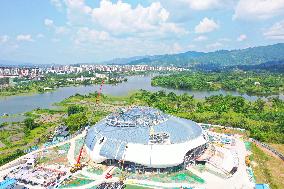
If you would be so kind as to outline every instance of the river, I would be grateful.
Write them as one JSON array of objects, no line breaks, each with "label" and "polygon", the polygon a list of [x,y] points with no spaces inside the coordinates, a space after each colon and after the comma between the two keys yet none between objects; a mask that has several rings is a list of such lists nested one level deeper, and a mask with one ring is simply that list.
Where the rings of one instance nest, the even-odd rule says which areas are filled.
[{"label": "river", "polygon": [[[87,94],[99,90],[99,85],[93,85],[91,86],[75,86],[58,88],[58,89],[54,91],[41,94],[36,94],[25,96],[14,96],[4,97],[0,98],[0,115],[6,113],[10,115],[13,114],[21,114],[25,112],[30,111],[36,108],[54,108],[53,104],[56,102],[59,102],[68,97],[77,93],[82,94]],[[194,95],[195,98],[203,99],[204,98],[213,95],[223,94],[224,95],[230,94],[236,96],[242,96],[246,99],[252,101],[256,100],[259,97],[255,96],[250,96],[246,94],[241,94],[237,92],[225,91],[222,90],[218,91],[196,91],[188,90],[168,89],[160,87],[155,87],[151,86],[151,76],[128,76],[128,81],[117,85],[107,85],[107,84],[103,86],[103,94],[107,94],[117,96],[123,96],[137,90],[142,89],[150,91],[156,91],[163,90],[167,92],[174,92],[178,94],[188,93],[190,95]],[[19,121],[23,119],[23,116],[16,116],[14,117],[0,118],[0,122],[11,121]],[[280,99],[284,99],[284,95],[280,95]]]}]

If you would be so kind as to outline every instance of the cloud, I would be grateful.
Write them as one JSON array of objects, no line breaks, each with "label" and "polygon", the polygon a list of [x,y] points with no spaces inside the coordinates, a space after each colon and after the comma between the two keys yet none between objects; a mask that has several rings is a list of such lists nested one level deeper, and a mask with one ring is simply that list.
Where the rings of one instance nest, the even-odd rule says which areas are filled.
[{"label": "cloud", "polygon": [[50,27],[54,25],[54,24],[53,20],[49,19],[45,19],[44,22],[45,26]]},{"label": "cloud", "polygon": [[36,35],[36,38],[44,38],[45,36],[43,34],[39,33]]},{"label": "cloud", "polygon": [[185,4],[187,4],[191,9],[196,10],[202,10],[217,9],[227,7],[232,7],[235,1],[236,0],[175,0],[175,1]]},{"label": "cloud", "polygon": [[242,19],[246,20],[261,19],[267,19],[273,17],[277,15],[280,15],[284,13],[284,0],[240,0],[237,5],[235,9],[235,12],[233,16],[233,19]]},{"label": "cloud", "polygon": [[196,46],[192,44],[188,44],[190,45],[187,45],[187,49],[189,50],[193,50],[197,47]]},{"label": "cloud", "polygon": [[86,4],[84,0],[65,0],[68,23],[73,26],[79,27],[83,27],[96,28],[96,30],[106,31],[115,36],[130,35],[151,36],[162,36],[171,33],[183,35],[188,33],[185,29],[178,25],[174,23],[169,21],[170,13],[162,6],[160,2],[153,2],[148,6],[142,6],[140,3],[136,6],[132,6],[131,4],[120,1],[114,2],[107,0],[101,0],[98,7],[94,8]]},{"label": "cloud", "polygon": [[219,25],[212,19],[208,19],[206,16],[195,28],[195,33],[206,33],[211,32],[219,28]]},{"label": "cloud", "polygon": [[[173,53],[178,51],[182,48],[179,44],[172,41],[170,42],[157,40],[153,42],[153,39],[147,38],[144,39],[136,37],[116,38],[112,37],[101,40],[105,38],[98,39],[99,36],[104,36],[104,34],[99,32],[100,31],[90,32],[96,35],[82,35],[87,37],[80,41],[75,41],[74,49],[75,47],[79,53],[80,52],[91,54],[98,59],[109,57],[110,53],[114,57],[121,57],[143,55],[147,54],[148,55],[162,54],[169,53]],[[83,31],[82,34],[86,34]]]},{"label": "cloud", "polygon": [[218,41],[223,42],[230,42],[232,40],[229,38],[219,38]]},{"label": "cloud", "polygon": [[55,6],[58,10],[62,10],[63,4],[61,0],[50,0],[50,3]]},{"label": "cloud", "polygon": [[55,29],[55,33],[58,34],[65,34],[69,32],[69,29],[67,27],[63,26],[56,26],[54,27]]},{"label": "cloud", "polygon": [[171,53],[179,53],[183,51],[183,49],[179,43],[175,43],[172,45],[172,49]]},{"label": "cloud", "polygon": [[[169,11],[159,2],[150,1],[150,3],[145,5],[144,3],[135,5],[120,0],[116,1],[105,0],[101,0],[96,7],[88,3],[88,0],[60,0],[63,4],[62,7],[67,10],[61,12],[67,15],[65,16],[67,21],[65,27],[69,30],[70,38],[74,44],[73,48],[83,53],[89,53],[98,58],[103,56],[107,57],[107,53],[117,57],[150,54],[157,54],[173,52],[178,52],[180,49],[180,44],[178,44],[180,37],[188,34],[188,31],[183,27],[183,23],[177,23],[171,20]],[[47,27],[55,32],[59,32],[55,28],[57,22],[47,18],[44,22]]]},{"label": "cloud", "polygon": [[190,7],[191,9],[198,10],[205,10],[214,8],[218,7],[223,4],[219,1],[221,0],[181,0],[182,2],[187,3]]},{"label": "cloud", "polygon": [[98,42],[103,41],[110,40],[111,39],[108,33],[104,31],[102,31],[92,30],[87,27],[83,27],[85,28],[80,28],[77,33],[76,36],[75,40],[75,44],[79,44],[88,42],[89,43],[100,43]]},{"label": "cloud", "polygon": [[284,38],[284,20],[281,21],[276,23],[271,26],[268,30],[263,33],[264,36],[269,39],[279,40],[283,40]]},{"label": "cloud", "polygon": [[56,43],[60,42],[60,39],[59,38],[53,38],[50,40],[54,43]]},{"label": "cloud", "polygon": [[1,36],[0,37],[0,43],[5,43],[9,40],[9,36],[7,35],[3,35]]},{"label": "cloud", "polygon": [[206,48],[211,51],[213,50],[217,50],[221,48],[223,45],[223,44],[219,42],[217,42],[210,44],[206,45]]},{"label": "cloud", "polygon": [[241,34],[237,39],[237,41],[241,42],[242,41],[246,40],[247,38],[248,37],[244,34]]},{"label": "cloud", "polygon": [[63,26],[57,26],[55,25],[53,20],[49,19],[45,19],[44,22],[45,26],[54,30],[56,34],[65,34],[69,32],[69,29],[67,27]]},{"label": "cloud", "polygon": [[102,0],[99,7],[92,10],[92,18],[93,22],[99,24],[103,28],[111,32],[120,33],[130,33],[128,32],[134,33],[154,31],[158,31],[159,30],[165,32],[171,32],[178,33],[182,31],[178,26],[173,23],[168,22],[169,12],[164,8],[162,6],[159,2],[155,2],[151,3],[148,7],[144,7],[140,4],[133,8],[130,4],[119,1],[117,3],[113,3],[110,1]]},{"label": "cloud", "polygon": [[91,21],[91,18],[92,8],[87,5],[86,5],[84,0],[65,0],[64,2],[67,10],[66,10],[68,22],[73,25],[77,25],[81,26]]},{"label": "cloud", "polygon": [[17,35],[16,40],[19,41],[23,41],[31,42],[35,41],[33,40],[31,35],[29,34],[19,34],[21,35]]},{"label": "cloud", "polygon": [[193,40],[196,41],[204,41],[208,39],[206,36],[201,36],[203,35],[197,37]]}]

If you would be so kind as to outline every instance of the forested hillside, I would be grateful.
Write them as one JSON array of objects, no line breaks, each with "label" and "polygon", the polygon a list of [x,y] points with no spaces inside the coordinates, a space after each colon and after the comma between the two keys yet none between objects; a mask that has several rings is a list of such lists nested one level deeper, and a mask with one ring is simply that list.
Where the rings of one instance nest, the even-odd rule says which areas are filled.
[{"label": "forested hillside", "polygon": [[267,62],[257,65],[239,65],[235,67],[237,68],[246,71],[263,71],[276,72],[280,72],[284,73],[284,60],[279,60],[281,61],[271,61]]},{"label": "forested hillside", "polygon": [[207,53],[190,51],[188,52],[178,54],[166,55],[161,55],[151,56],[128,62],[127,64],[137,65],[138,64],[144,64],[158,66],[165,66],[170,65],[188,67],[193,67],[200,64],[207,64],[221,66],[244,65],[255,65],[263,63],[270,61],[275,61],[284,60],[284,43],[279,43],[279,44],[264,46],[250,48],[238,50],[233,50],[229,51],[227,50],[223,50],[212,52]]}]

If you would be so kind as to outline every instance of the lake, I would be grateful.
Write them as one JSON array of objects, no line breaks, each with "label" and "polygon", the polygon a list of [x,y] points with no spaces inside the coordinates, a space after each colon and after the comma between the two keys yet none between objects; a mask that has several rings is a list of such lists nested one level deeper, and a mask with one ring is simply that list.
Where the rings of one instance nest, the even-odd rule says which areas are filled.
[{"label": "lake", "polygon": [[[94,92],[99,90],[100,85],[92,85],[90,86],[75,86],[58,88],[56,91],[39,94],[35,94],[27,96],[14,96],[4,97],[0,98],[0,115],[3,115],[4,113],[13,114],[21,114],[25,112],[30,111],[36,108],[54,108],[53,104],[56,102],[59,102],[68,97],[77,93],[82,94],[86,94]],[[196,98],[202,99],[209,96],[221,94],[226,95],[242,96],[246,99],[252,101],[256,100],[259,97],[255,96],[250,96],[246,94],[241,94],[237,92],[227,91],[219,90],[221,91],[196,91],[188,90],[168,89],[160,87],[155,87],[151,86],[151,76],[129,76],[127,82],[121,83],[117,85],[107,85],[107,84],[103,86],[103,94],[107,94],[115,96],[123,96],[137,90],[142,89],[150,91],[156,91],[163,90],[167,92],[174,92],[178,94],[188,93],[190,95],[194,95],[195,99]],[[17,117],[0,118],[0,122],[11,121],[19,121],[23,119],[23,116]],[[284,99],[284,95],[280,95],[280,99]]]}]

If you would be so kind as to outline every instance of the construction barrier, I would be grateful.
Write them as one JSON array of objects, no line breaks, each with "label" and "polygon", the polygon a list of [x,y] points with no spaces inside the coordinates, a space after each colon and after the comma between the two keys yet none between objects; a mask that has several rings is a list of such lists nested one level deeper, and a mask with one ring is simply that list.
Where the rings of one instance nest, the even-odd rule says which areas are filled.
[{"label": "construction barrier", "polygon": [[281,159],[284,161],[284,156],[279,152],[270,146],[255,139],[251,138],[250,137],[250,141],[254,142],[254,143],[263,147],[279,157]]},{"label": "construction barrier", "polygon": [[245,129],[236,127],[223,126],[214,124],[199,123],[197,124],[199,125],[203,128],[215,127],[219,128],[223,128],[235,130],[242,131],[242,132],[247,131]]}]

